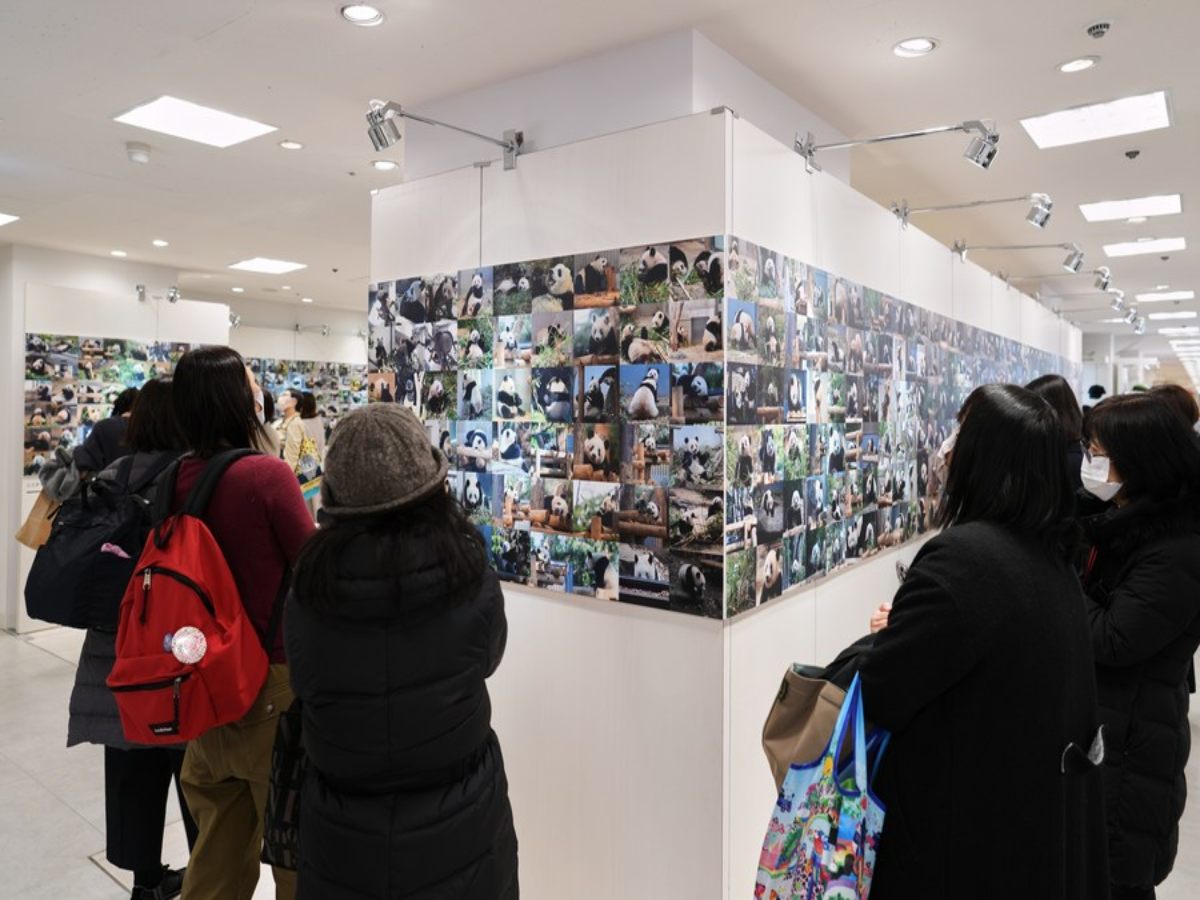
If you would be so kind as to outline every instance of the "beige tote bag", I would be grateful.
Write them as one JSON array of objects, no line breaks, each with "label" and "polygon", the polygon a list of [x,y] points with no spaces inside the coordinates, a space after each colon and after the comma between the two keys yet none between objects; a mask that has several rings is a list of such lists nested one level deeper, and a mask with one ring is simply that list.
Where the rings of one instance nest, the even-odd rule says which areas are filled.
[{"label": "beige tote bag", "polygon": [[830,740],[845,696],[844,690],[818,677],[812,677],[821,669],[795,664],[785,673],[778,693],[763,727],[762,742],[778,791],[792,763],[812,763],[825,751]]}]

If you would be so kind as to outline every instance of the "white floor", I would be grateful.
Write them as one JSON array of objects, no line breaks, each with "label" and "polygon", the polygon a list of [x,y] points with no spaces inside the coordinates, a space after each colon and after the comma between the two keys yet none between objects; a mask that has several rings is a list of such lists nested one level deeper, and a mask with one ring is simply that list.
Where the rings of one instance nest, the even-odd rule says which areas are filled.
[{"label": "white floor", "polygon": [[[118,900],[129,897],[129,873],[110,868],[104,860],[104,817],[102,751],[97,747],[65,748],[66,710],[83,633],[68,629],[53,629],[18,638],[0,631],[0,898],[31,900]],[[1194,900],[1200,896],[1200,703],[1193,704],[1193,753],[1189,768],[1189,805],[1182,824],[1179,857],[1173,875],[1158,892],[1159,900]],[[174,806],[165,835],[164,861],[174,866],[186,864],[186,840]],[[254,898],[269,898],[275,892],[267,869]]]},{"label": "white floor", "polygon": [[[111,867],[105,862],[103,761],[102,748],[90,746],[65,748],[66,712],[83,632],[69,629],[53,629],[18,638],[0,631],[0,898],[31,900],[119,900],[130,897],[131,874]],[[163,861],[175,867],[187,864],[186,841],[172,791]],[[275,895],[268,869],[255,894],[256,899]]]}]

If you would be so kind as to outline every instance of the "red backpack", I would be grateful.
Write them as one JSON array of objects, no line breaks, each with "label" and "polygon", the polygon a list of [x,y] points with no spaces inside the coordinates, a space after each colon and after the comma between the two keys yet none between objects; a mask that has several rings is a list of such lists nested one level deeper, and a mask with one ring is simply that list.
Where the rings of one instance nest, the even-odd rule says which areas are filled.
[{"label": "red backpack", "polygon": [[179,512],[169,515],[180,464],[173,464],[157,494],[157,523],[141,554],[121,604],[116,645],[116,662],[106,682],[116,698],[126,738],[133,743],[152,745],[176,744],[193,739],[218,726],[240,720],[253,705],[266,679],[269,662],[265,648],[273,643],[283,605],[277,599],[267,636],[260,636],[247,615],[233,576],[217,542],[201,518],[223,473],[237,460],[255,451],[237,450],[219,454],[209,462]]}]

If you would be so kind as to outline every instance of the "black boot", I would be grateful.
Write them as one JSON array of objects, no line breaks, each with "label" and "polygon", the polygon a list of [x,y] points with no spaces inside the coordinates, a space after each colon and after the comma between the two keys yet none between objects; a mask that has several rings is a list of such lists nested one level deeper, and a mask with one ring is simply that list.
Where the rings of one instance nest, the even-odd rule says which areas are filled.
[{"label": "black boot", "polygon": [[183,884],[185,869],[174,870],[164,865],[161,882],[153,888],[139,886],[135,886],[131,895],[131,900],[171,900],[180,896]]}]

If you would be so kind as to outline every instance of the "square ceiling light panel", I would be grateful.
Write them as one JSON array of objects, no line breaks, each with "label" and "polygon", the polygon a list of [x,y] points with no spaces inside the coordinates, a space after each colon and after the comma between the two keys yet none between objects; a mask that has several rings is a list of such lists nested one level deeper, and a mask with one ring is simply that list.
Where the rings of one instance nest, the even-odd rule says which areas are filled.
[{"label": "square ceiling light panel", "polygon": [[1196,299],[1194,290],[1181,290],[1179,291],[1156,292],[1137,294],[1136,299],[1140,303],[1179,301],[1188,301]]},{"label": "square ceiling light panel", "polygon": [[1067,109],[1021,120],[1021,124],[1039,149],[1046,149],[1162,129],[1172,125],[1166,91],[1161,91]]},{"label": "square ceiling light panel", "polygon": [[170,96],[163,96],[115,117],[115,121],[223,149],[275,131],[275,127],[247,118]]},{"label": "square ceiling light panel", "polygon": [[0,227],[19,220],[19,216],[12,215],[0,212]]},{"label": "square ceiling light panel", "polygon": [[1121,200],[1093,202],[1080,204],[1080,211],[1088,222],[1098,222],[1124,220],[1141,217],[1148,217],[1177,214],[1182,211],[1181,196],[1177,194],[1151,196]]},{"label": "square ceiling light panel", "polygon": [[1177,238],[1169,238],[1145,240],[1104,245],[1103,249],[1106,255],[1111,258],[1153,254],[1162,254],[1186,250],[1186,240],[1182,237]]},{"label": "square ceiling light panel", "polygon": [[283,260],[259,257],[255,257],[229,265],[229,269],[267,274],[285,274],[307,268],[306,264]]}]

